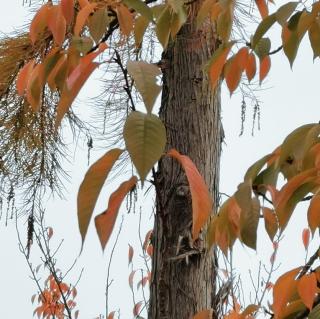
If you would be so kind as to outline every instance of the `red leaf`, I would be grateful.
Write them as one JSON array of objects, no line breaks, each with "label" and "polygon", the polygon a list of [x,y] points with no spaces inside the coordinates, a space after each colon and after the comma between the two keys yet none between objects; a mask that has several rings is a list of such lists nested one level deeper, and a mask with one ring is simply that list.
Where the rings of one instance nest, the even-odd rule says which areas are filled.
[{"label": "red leaf", "polygon": [[143,250],[146,250],[148,245],[150,244],[150,240],[152,235],[153,230],[149,230],[146,235],[145,238],[143,245]]},{"label": "red leaf", "polygon": [[95,222],[96,228],[100,241],[103,251],[105,247],[111,234],[122,202],[125,197],[130,190],[134,187],[137,182],[137,177],[133,176],[127,181],[122,183],[116,191],[110,196],[107,210],[101,214],[95,217]]},{"label": "red leaf", "polygon": [[131,264],[134,253],[134,251],[133,247],[129,244],[128,259],[128,264]]},{"label": "red leaf", "polygon": [[304,228],[306,229],[303,229],[302,234],[302,241],[305,248],[305,250],[307,250],[309,245],[310,237],[310,230],[308,228]]},{"label": "red leaf", "polygon": [[48,227],[48,237],[50,240],[53,234],[53,231],[52,227]]},{"label": "red leaf", "polygon": [[74,12],[74,0],[61,0],[61,6],[62,12],[65,18],[67,24],[71,24],[72,20],[73,20]]},{"label": "red leaf", "polygon": [[133,288],[133,282],[134,276],[136,272],[136,270],[134,270],[130,273],[129,278],[128,282],[129,280],[129,285],[132,290]]},{"label": "red leaf", "polygon": [[245,68],[246,75],[248,79],[249,82],[253,79],[256,73],[256,59],[254,54],[252,53],[250,53],[247,60],[247,64]]},{"label": "red leaf", "polygon": [[208,189],[203,178],[202,177],[194,164],[188,156],[182,155],[174,149],[171,149],[167,154],[172,157],[173,157],[179,161],[183,168],[187,177],[190,189],[192,201],[192,218],[193,222],[192,229],[192,234],[193,240],[196,240],[199,236],[201,229],[207,221],[212,211],[213,203]]},{"label": "red leaf", "polygon": [[151,244],[149,244],[146,250],[148,255],[151,257],[152,257],[153,253],[153,245]]},{"label": "red leaf", "polygon": [[137,303],[136,303],[134,307],[133,312],[134,316],[138,316],[139,314],[142,303],[142,301],[141,301]]},{"label": "red leaf", "polygon": [[314,273],[307,274],[303,276],[299,279],[297,287],[298,291],[299,294],[303,302],[306,306],[307,308],[311,310],[313,306],[314,299],[317,292],[317,279],[315,273],[313,272]]},{"label": "red leaf", "polygon": [[259,78],[260,84],[261,84],[263,80],[264,80],[268,73],[270,69],[271,65],[271,60],[269,56],[267,55],[261,60],[260,61],[260,67]]},{"label": "red leaf", "polygon": [[255,0],[257,6],[260,14],[262,18],[266,18],[264,17],[268,16],[268,7],[266,1],[267,0]]},{"label": "red leaf", "polygon": [[35,64],[35,62],[34,60],[30,60],[27,64],[25,64],[18,74],[16,82],[17,91],[20,96],[23,96],[27,87],[28,82],[33,69]]}]

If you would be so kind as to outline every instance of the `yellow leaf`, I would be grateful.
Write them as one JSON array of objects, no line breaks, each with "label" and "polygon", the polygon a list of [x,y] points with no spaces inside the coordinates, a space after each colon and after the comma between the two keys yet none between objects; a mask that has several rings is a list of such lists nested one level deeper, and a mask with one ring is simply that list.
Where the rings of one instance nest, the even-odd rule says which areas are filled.
[{"label": "yellow leaf", "polygon": [[130,11],[125,5],[121,4],[119,4],[116,11],[117,13],[117,17],[118,19],[121,32],[126,36],[129,36],[130,34],[133,29],[133,15]]},{"label": "yellow leaf", "polygon": [[157,78],[161,73],[160,69],[156,65],[141,61],[128,61],[127,65],[127,69],[130,75],[133,77],[135,86],[141,95],[148,113],[151,113],[155,102],[157,97],[161,91],[161,87],[157,83]]},{"label": "yellow leaf", "polygon": [[164,125],[158,117],[152,114],[146,114],[135,111],[130,114],[127,119],[124,126],[124,131],[123,133],[126,146],[132,161],[137,170],[142,182],[143,183],[147,175],[151,169],[160,158],[164,150],[166,142],[166,131]]},{"label": "yellow leaf", "polygon": [[85,176],[83,180],[79,189],[77,202],[78,208],[78,220],[80,232],[82,239],[82,245],[85,238],[91,217],[98,197],[102,187],[106,179],[114,164],[124,150],[118,149],[113,149],[108,152],[90,167]]}]

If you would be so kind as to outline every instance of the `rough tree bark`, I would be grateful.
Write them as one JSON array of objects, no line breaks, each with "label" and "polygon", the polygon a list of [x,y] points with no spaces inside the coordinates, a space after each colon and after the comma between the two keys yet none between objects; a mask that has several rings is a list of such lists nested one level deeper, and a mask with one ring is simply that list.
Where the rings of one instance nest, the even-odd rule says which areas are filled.
[{"label": "rough tree bark", "polygon": [[[195,164],[207,183],[215,203],[218,197],[219,163],[223,133],[220,117],[220,89],[212,90],[204,66],[217,46],[217,42],[212,26],[206,25],[197,30],[195,24],[195,18],[199,2],[193,2],[188,21],[162,56],[163,68],[163,89],[160,116],[167,129],[168,149],[175,148],[181,153],[189,156]],[[190,243],[191,223],[191,199],[186,179],[180,167],[173,159],[165,158],[159,163],[158,171],[155,175],[155,180],[157,199],[157,207],[153,237],[154,251],[152,267],[153,271],[150,295],[149,319],[189,319],[199,311],[213,307],[215,294],[215,260],[213,251],[205,250],[205,240],[199,240],[191,247]]]}]

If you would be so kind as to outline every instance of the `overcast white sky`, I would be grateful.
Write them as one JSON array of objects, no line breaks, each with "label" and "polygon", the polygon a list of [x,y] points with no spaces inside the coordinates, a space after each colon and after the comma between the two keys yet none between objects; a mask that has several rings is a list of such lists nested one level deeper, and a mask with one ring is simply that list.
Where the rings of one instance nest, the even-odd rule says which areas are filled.
[{"label": "overcast white sky", "polygon": [[[281,53],[272,58],[272,69],[264,88],[270,88],[258,93],[261,101],[261,131],[255,130],[255,136],[251,137],[252,119],[252,107],[248,104],[247,119],[243,136],[239,138],[241,95],[235,94],[231,99],[225,89],[223,93],[223,122],[226,137],[221,164],[221,192],[232,194],[242,179],[246,169],[253,162],[272,150],[296,127],[311,122],[318,122],[320,118],[319,97],[319,80],[320,68],[317,60],[314,64],[309,44],[304,43],[304,48],[300,50],[292,72],[287,61]],[[14,222],[5,227],[2,220],[0,226],[0,318],[14,319],[19,318],[31,318],[35,306],[31,304],[30,299],[37,289],[30,279],[26,263],[18,249]],[[53,242],[57,244],[64,237],[64,243],[60,252],[58,263],[63,270],[77,257],[80,245],[76,215],[76,196],[78,188],[86,170],[86,151],[75,154],[76,166],[68,168],[73,179],[67,186],[68,192],[66,201],[56,200],[47,204],[47,221],[54,229]],[[105,301],[104,293],[109,250],[104,256],[101,252],[100,245],[92,227],[88,234],[87,242],[75,268],[68,279],[73,283],[83,266],[85,270],[78,288],[79,294],[76,300],[79,305],[81,319],[89,319],[104,313]],[[112,268],[112,278],[116,279],[110,290],[110,310],[121,309],[122,318],[132,318],[132,299],[127,282],[130,271],[127,264],[127,243],[136,244],[137,215],[125,215],[125,223]],[[300,237],[301,231],[306,226],[305,209],[300,209],[295,222],[290,224],[289,232],[293,237],[287,236],[280,247],[279,253],[292,260],[284,262],[281,269],[301,264],[304,260],[304,252]],[[0,0],[2,10],[0,14],[0,31],[5,32],[11,31],[13,27],[22,25],[26,16],[26,8],[23,8],[20,0]],[[241,259],[242,270],[254,266],[258,259],[255,252],[245,248],[236,262]],[[262,258],[267,261],[271,253],[271,244],[263,234],[258,247],[264,251]],[[97,213],[106,207],[108,190],[104,190],[97,206]],[[143,218],[147,221],[151,213],[151,207],[147,207]],[[31,257],[35,265],[41,262],[34,253]],[[100,155],[96,151],[91,158],[96,158]],[[87,92],[92,94],[92,88]]]}]

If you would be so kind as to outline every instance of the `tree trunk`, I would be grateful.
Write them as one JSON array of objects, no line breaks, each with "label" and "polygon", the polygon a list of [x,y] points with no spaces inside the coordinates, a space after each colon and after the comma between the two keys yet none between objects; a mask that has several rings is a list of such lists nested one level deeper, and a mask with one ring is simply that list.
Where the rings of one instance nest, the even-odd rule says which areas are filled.
[{"label": "tree trunk", "polygon": [[[177,162],[169,157],[160,161],[158,170],[155,177],[157,204],[153,237],[154,250],[152,270],[152,280],[150,292],[149,319],[190,319],[196,312],[214,307],[215,291],[216,262],[213,250],[207,251],[204,237],[191,244],[192,211],[190,194],[186,178]],[[198,4],[196,1],[192,6],[188,21],[180,31],[175,40],[171,42],[162,57],[163,67],[163,89],[160,116],[166,126],[168,142],[167,149],[174,148],[191,158],[206,181],[215,203],[218,197],[219,165],[221,146],[223,133],[220,116],[220,89],[212,90],[204,66],[214,51],[217,44],[213,28],[208,24],[197,30],[195,26],[195,18]]]}]

